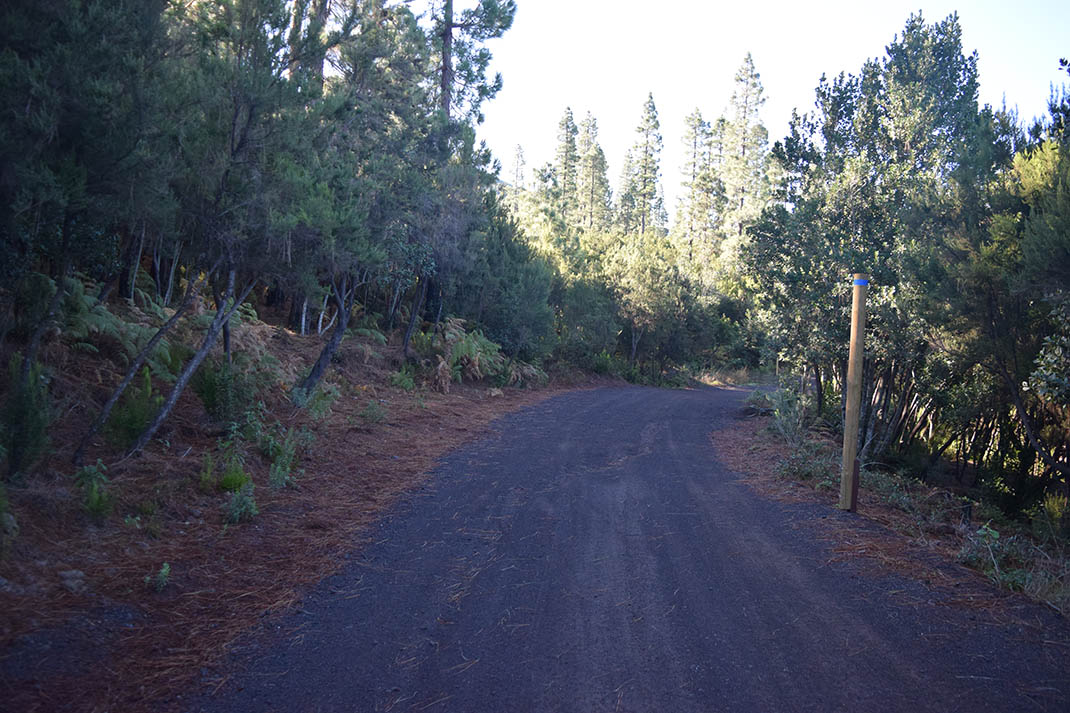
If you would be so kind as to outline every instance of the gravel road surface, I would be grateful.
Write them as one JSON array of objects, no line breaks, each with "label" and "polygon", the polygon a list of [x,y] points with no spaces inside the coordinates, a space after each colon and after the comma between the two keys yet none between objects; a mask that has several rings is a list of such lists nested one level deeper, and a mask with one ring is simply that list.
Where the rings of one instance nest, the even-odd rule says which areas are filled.
[{"label": "gravel road surface", "polygon": [[775,503],[756,494],[718,462],[709,433],[740,414],[744,392],[714,389],[678,390],[614,387],[565,394],[496,421],[491,434],[449,455],[421,491],[414,492],[378,525],[371,544],[354,554],[341,573],[326,580],[270,633],[242,646],[228,666],[234,671],[228,682],[187,709],[206,712],[491,711],[1070,711],[1070,637],[1065,621],[1038,606],[1034,615],[1046,630],[953,605],[920,583],[893,574],[878,575],[837,559],[806,523],[822,517],[855,517],[819,505]]}]

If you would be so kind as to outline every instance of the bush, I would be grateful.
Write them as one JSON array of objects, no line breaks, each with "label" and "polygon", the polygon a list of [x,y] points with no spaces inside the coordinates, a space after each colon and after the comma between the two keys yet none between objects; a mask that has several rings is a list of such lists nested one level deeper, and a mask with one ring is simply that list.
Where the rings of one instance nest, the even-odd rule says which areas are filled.
[{"label": "bush", "polygon": [[232,446],[227,449],[223,470],[218,481],[220,489],[226,492],[237,492],[251,482],[251,477],[244,471],[244,458],[236,447]]},{"label": "bush", "polygon": [[366,424],[371,425],[380,423],[386,419],[387,415],[387,411],[380,403],[373,399],[370,399],[362,411],[358,414]]},{"label": "bush", "polygon": [[105,475],[107,468],[99,458],[96,464],[91,466],[85,466],[75,473],[74,479],[77,486],[82,490],[84,507],[93,519],[100,521],[106,518],[111,513],[113,502],[106,489],[108,480]]},{"label": "bush", "polygon": [[218,476],[215,470],[215,462],[211,452],[206,452],[203,457],[202,462],[202,468],[199,475],[199,489],[206,494],[214,493],[219,486]]},{"label": "bush", "polygon": [[604,350],[595,355],[592,361],[592,369],[595,373],[602,374],[609,374],[613,372],[614,366],[614,358],[608,351]]},{"label": "bush", "polygon": [[163,396],[153,393],[150,369],[146,366],[142,370],[142,386],[128,389],[110,416],[105,429],[106,436],[117,446],[124,447],[132,445],[151,422],[163,403]]},{"label": "bush", "polygon": [[300,388],[294,388],[291,392],[291,399],[297,407],[306,409],[314,421],[321,421],[332,413],[332,407],[334,403],[340,396],[340,389],[335,385],[321,382],[311,394]]},{"label": "bush", "polygon": [[281,489],[295,484],[294,469],[297,457],[297,439],[292,428],[287,430],[283,438],[279,442],[272,456],[272,460],[269,471],[269,484],[274,489]]},{"label": "bush", "polygon": [[250,481],[236,492],[231,493],[227,501],[224,505],[224,514],[225,522],[229,524],[236,524],[251,521],[259,512],[254,495],[254,486]]},{"label": "bush", "polygon": [[23,383],[20,378],[21,359],[15,354],[9,364],[10,390],[0,412],[0,444],[6,452],[8,480],[16,478],[34,463],[46,450],[48,443],[48,430],[51,420],[51,411],[48,399],[48,377],[42,366],[36,362],[31,365],[28,382]]},{"label": "bush", "polygon": [[144,579],[145,585],[152,588],[158,593],[163,591],[169,582],[170,572],[170,566],[168,562],[164,562],[159,569],[154,575],[146,575]]},{"label": "bush", "polygon": [[191,382],[191,386],[202,402],[208,415],[216,422],[231,423],[239,421],[254,402],[258,389],[255,377],[248,371],[241,368],[236,361],[232,365],[222,361],[207,362],[201,365]]},{"label": "bush", "polygon": [[836,483],[840,463],[835,453],[827,446],[820,442],[807,439],[794,448],[789,456],[778,464],[777,472],[780,477],[805,481],[817,481],[818,487],[828,487],[829,482]]},{"label": "bush", "polygon": [[399,371],[392,374],[390,379],[391,385],[409,392],[415,390],[415,383],[413,371],[411,365],[405,364]]}]

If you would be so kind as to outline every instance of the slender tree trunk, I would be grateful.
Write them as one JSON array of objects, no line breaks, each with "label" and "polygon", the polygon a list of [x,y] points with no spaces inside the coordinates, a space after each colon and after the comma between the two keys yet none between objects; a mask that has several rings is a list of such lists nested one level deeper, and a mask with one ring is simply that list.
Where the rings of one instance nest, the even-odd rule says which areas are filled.
[{"label": "slender tree trunk", "polygon": [[173,293],[174,278],[179,260],[181,249],[181,242],[176,240],[175,251],[170,266],[167,286],[164,298],[164,306],[169,305],[171,301]]},{"label": "slender tree trunk", "polygon": [[309,374],[296,386],[307,395],[311,395],[322,378],[331,359],[343,340],[349,322],[352,305],[352,297],[355,293],[356,285],[351,286],[349,277],[344,275],[340,285],[332,283],[332,289],[338,309],[338,322],[330,338],[324,347]]},{"label": "slender tree trunk", "polygon": [[[129,456],[141,451],[167,419],[192,376],[203,361],[216,341],[223,326],[246,298],[258,281],[254,278],[234,300],[233,304],[229,309],[225,308],[229,299],[224,299],[206,333],[199,349],[187,363],[178,377],[163,405],[150,424],[126,453]],[[228,280],[227,297],[234,295],[235,272],[231,268]]]},{"label": "slender tree trunk", "polygon": [[134,306],[134,298],[136,287],[137,276],[140,269],[140,265],[143,252],[146,229],[145,223],[143,222],[142,230],[140,236],[131,271],[130,281],[129,296],[131,306]]},{"label": "slender tree trunk", "polygon": [[403,340],[403,357],[407,362],[410,358],[409,349],[411,337],[415,329],[415,326],[420,315],[427,292],[427,278],[421,278],[419,287],[416,293],[408,324]]},{"label": "slender tree trunk", "polygon": [[631,346],[629,362],[629,367],[634,367],[636,362],[637,352],[638,346],[640,342],[642,334],[642,330],[637,328],[633,323],[631,330]]},{"label": "slender tree trunk", "polygon": [[[232,362],[230,325],[229,318],[223,322],[222,329],[225,362],[229,366]],[[216,285],[215,294],[215,298],[217,310],[221,310],[226,309],[226,303],[233,291],[232,285],[228,286],[227,290],[221,293],[219,285]]]},{"label": "slender tree trunk", "polygon": [[401,284],[400,280],[395,279],[391,296],[387,321],[387,332],[393,332],[396,317],[401,295]]},{"label": "slender tree trunk", "polygon": [[453,34],[454,29],[453,16],[453,0],[443,0],[443,17],[441,38],[442,42],[440,88],[440,105],[448,120],[451,115],[451,106],[453,75],[452,56]]}]

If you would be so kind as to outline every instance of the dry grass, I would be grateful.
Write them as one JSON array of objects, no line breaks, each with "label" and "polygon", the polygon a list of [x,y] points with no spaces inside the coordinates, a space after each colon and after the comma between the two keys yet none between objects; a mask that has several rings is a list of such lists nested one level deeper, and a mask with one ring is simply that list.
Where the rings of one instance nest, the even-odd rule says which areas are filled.
[{"label": "dry grass", "polygon": [[[276,392],[268,410],[286,426],[310,428],[317,438],[297,464],[305,470],[295,489],[270,490],[266,460],[249,458],[260,514],[249,524],[224,526],[221,494],[204,494],[198,487],[202,455],[215,447],[221,427],[209,423],[197,398],[187,389],[167,429],[141,456],[123,461],[102,441],[95,444],[86,462],[103,458],[116,502],[114,513],[99,527],[84,514],[65,456],[118,374],[104,366],[68,358],[52,391],[69,395],[51,437],[56,454],[25,487],[9,489],[12,510],[22,530],[0,563],[0,574],[11,586],[0,594],[0,640],[5,652],[0,663],[0,692],[7,710],[47,711],[70,705],[82,710],[158,710],[193,683],[211,684],[216,675],[211,672],[240,635],[253,631],[299,600],[304,589],[340,568],[345,554],[361,546],[368,524],[406,492],[423,482],[439,456],[480,434],[495,417],[551,396],[560,386],[533,391],[455,385],[448,395],[424,388],[414,395],[387,385],[398,364],[397,349],[346,341],[332,377],[341,392],[330,417],[317,424]],[[314,360],[320,341],[258,326],[235,335],[246,348],[269,348],[291,377]],[[88,591],[76,595],[62,585],[58,572],[74,569],[84,572]],[[371,398],[382,404],[387,414],[384,422],[368,426],[359,414]],[[167,584],[159,593],[143,582],[167,561],[171,569]],[[56,657],[41,647],[62,645],[70,655]]]}]

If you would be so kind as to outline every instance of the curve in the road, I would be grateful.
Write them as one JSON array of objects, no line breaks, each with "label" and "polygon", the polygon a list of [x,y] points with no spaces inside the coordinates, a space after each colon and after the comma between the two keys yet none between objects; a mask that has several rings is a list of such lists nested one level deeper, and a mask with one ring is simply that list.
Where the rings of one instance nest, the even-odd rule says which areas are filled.
[{"label": "curve in the road", "polygon": [[822,517],[850,517],[815,505],[776,503],[757,496],[719,463],[708,434],[740,411],[741,392],[712,389],[672,390],[620,387],[568,393],[499,420],[492,434],[453,453],[437,468],[426,488],[409,498],[378,526],[374,543],[320,587],[268,638],[246,647],[233,663],[241,672],[215,696],[201,700],[191,710],[218,711],[961,711],[1070,710],[1070,671],[1065,651],[1036,641],[1019,625],[982,623],[974,613],[946,605],[916,581],[862,574],[849,564],[831,562],[830,548],[796,523]]}]

